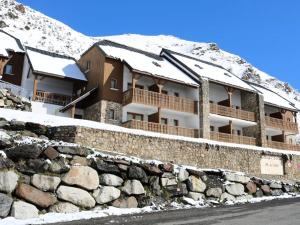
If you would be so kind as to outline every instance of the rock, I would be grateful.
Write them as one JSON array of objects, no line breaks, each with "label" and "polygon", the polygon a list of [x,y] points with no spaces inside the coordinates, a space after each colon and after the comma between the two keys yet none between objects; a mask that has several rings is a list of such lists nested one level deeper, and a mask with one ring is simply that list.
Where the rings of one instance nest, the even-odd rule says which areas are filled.
[{"label": "rock", "polygon": [[259,188],[256,192],[255,194],[254,192],[254,196],[257,197],[263,197],[263,195],[264,195],[262,190],[260,189]]},{"label": "rock", "polygon": [[118,189],[114,187],[110,186],[103,186],[98,189],[97,189],[93,192],[93,196],[98,204],[104,204],[110,202],[119,198],[121,193],[122,192]]},{"label": "rock", "polygon": [[158,167],[158,166],[150,164],[143,164],[142,166],[145,171],[149,174],[152,175],[156,175],[158,176],[162,174],[162,172]]},{"label": "rock", "polygon": [[288,184],[284,184],[283,187],[284,192],[297,192],[296,187],[294,185]]},{"label": "rock", "polygon": [[243,185],[239,183],[234,183],[236,184],[230,184],[226,186],[226,191],[230,194],[236,196],[244,195],[245,194],[244,190],[244,186]]},{"label": "rock", "polygon": [[[11,147],[12,145],[11,139],[12,139],[10,135],[8,135],[6,131],[4,131],[0,130],[0,149],[3,149]],[[0,125],[1,127],[1,123]]]},{"label": "rock", "polygon": [[128,169],[128,166],[123,164],[119,164],[117,165],[118,167],[121,171],[125,171],[125,173]]},{"label": "rock", "polygon": [[252,194],[256,193],[257,189],[257,186],[254,182],[250,181],[249,181],[246,186],[246,188],[248,192],[248,193]]},{"label": "rock", "polygon": [[189,176],[187,183],[187,186],[189,190],[189,191],[196,192],[204,192],[206,188],[206,184],[200,179],[202,178],[199,178],[193,175]]},{"label": "rock", "polygon": [[271,195],[274,196],[279,196],[283,194],[283,191],[280,189],[275,189],[271,190]]},{"label": "rock", "polygon": [[84,147],[78,146],[59,146],[58,148],[57,146],[57,150],[61,153],[64,154],[77,155],[86,157],[91,152],[90,149]]},{"label": "rock", "polygon": [[70,164],[73,165],[89,166],[89,163],[87,158],[78,156],[75,155],[71,161]]},{"label": "rock", "polygon": [[12,130],[17,131],[25,130],[25,122],[15,120],[11,120],[9,123],[9,125],[8,129]]},{"label": "rock", "polygon": [[189,176],[189,174],[186,169],[182,168],[180,168],[178,174],[178,180],[181,182],[183,182],[187,180]]},{"label": "rock", "polygon": [[201,193],[195,192],[189,192],[187,196],[188,197],[196,201],[206,200],[205,199],[205,195]]},{"label": "rock", "polygon": [[165,172],[173,172],[174,166],[172,163],[164,163],[166,164],[161,164],[160,163],[159,168]]},{"label": "rock", "polygon": [[160,181],[159,177],[155,176],[151,176],[150,178],[149,176],[149,185],[152,192],[153,193],[158,196],[160,196],[162,192],[161,190]]},{"label": "rock", "polygon": [[75,213],[80,211],[79,207],[76,206],[70,203],[66,202],[59,202],[49,208],[49,212],[60,213]]},{"label": "rock", "polygon": [[53,176],[44,175],[38,174],[34,174],[31,179],[31,182],[34,186],[43,191],[55,191],[59,184],[60,184],[61,180],[59,177]]},{"label": "rock", "polygon": [[17,185],[19,179],[19,175],[15,172],[10,170],[8,171],[0,171],[0,191],[7,193],[10,193],[14,191]]},{"label": "rock", "polygon": [[238,201],[247,202],[253,198],[253,196],[251,195],[244,195],[242,196],[238,196],[236,197],[236,201]]},{"label": "rock", "polygon": [[232,201],[233,202],[237,199],[232,195],[225,192],[225,193],[222,194],[220,198],[220,202]]},{"label": "rock", "polygon": [[111,174],[102,174],[99,176],[100,182],[100,184],[108,186],[116,186],[114,187],[120,186],[124,183],[123,179],[115,175]]},{"label": "rock", "polygon": [[27,175],[21,174],[20,173],[19,182],[20,183],[30,184],[31,182],[31,177]]},{"label": "rock", "polygon": [[209,188],[206,192],[206,196],[211,197],[220,198],[220,197],[222,194],[223,193],[221,188]]},{"label": "rock", "polygon": [[25,125],[25,128],[28,130],[33,132],[38,135],[46,135],[47,131],[47,127],[43,125],[35,123],[29,122],[28,121]]},{"label": "rock", "polygon": [[15,201],[13,204],[11,211],[11,216],[16,218],[17,219],[25,219],[34,218],[38,217],[38,210],[34,205],[27,203],[23,201]]},{"label": "rock", "polygon": [[185,183],[180,183],[182,184],[179,184],[171,186],[167,186],[166,189],[171,195],[171,197],[180,197],[188,194],[187,187]]},{"label": "rock", "polygon": [[[28,170],[29,169],[34,171],[34,173],[42,173],[46,171],[49,167],[48,163],[46,163],[46,161],[42,159],[29,159],[26,161],[26,165],[28,166]],[[26,173],[26,171],[25,171],[22,172]],[[25,168],[25,170],[27,170],[27,168]]]},{"label": "rock", "polygon": [[235,173],[226,173],[225,175],[225,179],[228,181],[240,183],[245,184],[249,182],[250,180],[250,178],[244,175],[239,174]]},{"label": "rock", "polygon": [[15,165],[13,161],[8,158],[5,158],[0,155],[0,169],[9,169],[14,168]]},{"label": "rock", "polygon": [[168,178],[166,177],[162,177],[161,180],[161,184],[163,187],[177,185],[177,181],[175,176],[173,177]]},{"label": "rock", "polygon": [[112,205],[113,206],[117,208],[136,208],[138,207],[138,203],[135,197],[131,196],[131,197],[123,199],[118,199],[113,202]]},{"label": "rock", "polygon": [[5,150],[7,157],[13,160],[28,159],[37,159],[40,155],[42,152],[42,148],[40,145],[34,144],[25,144],[11,148]]},{"label": "rock", "polygon": [[78,206],[84,207],[87,208],[92,208],[94,207],[96,203],[93,197],[86,191],[79,188],[65,186],[61,185],[56,191],[58,198],[72,203]]},{"label": "rock", "polygon": [[190,169],[188,168],[186,169],[189,174],[194,176],[202,178],[202,176],[206,176],[206,173],[202,171]]},{"label": "rock", "polygon": [[137,166],[130,166],[128,170],[128,178],[130,179],[134,179],[139,180],[143,183],[148,183],[148,177],[144,170],[141,168]]},{"label": "rock", "polygon": [[2,193],[0,193],[0,216],[1,218],[6,217],[7,217],[10,211],[12,203],[13,203],[13,199],[10,197]]},{"label": "rock", "polygon": [[63,182],[70,185],[75,185],[83,188],[89,190],[95,190],[99,185],[99,177],[97,171],[90,167],[84,166],[72,166],[68,173],[63,176],[62,179]]},{"label": "rock", "polygon": [[92,164],[95,169],[99,172],[102,173],[108,173],[116,175],[120,175],[120,171],[118,167],[116,165],[107,163],[102,160],[98,158],[92,163]]},{"label": "rock", "polygon": [[270,188],[275,189],[281,189],[282,188],[282,184],[278,182],[271,182],[270,186],[269,184]]},{"label": "rock", "polygon": [[269,195],[271,195],[271,190],[269,186],[267,185],[263,185],[261,186],[261,190],[262,190],[264,194],[268,196]]},{"label": "rock", "polygon": [[26,200],[42,208],[47,208],[52,205],[56,203],[57,201],[56,197],[53,195],[52,194],[41,191],[29,185],[21,183],[22,184],[19,184],[16,190],[16,194],[17,196]]},{"label": "rock", "polygon": [[117,164],[120,164],[129,166],[131,163],[130,162],[123,159],[113,159],[113,162]]},{"label": "rock", "polygon": [[144,194],[145,192],[144,188],[140,181],[136,180],[127,180],[121,190],[127,194],[128,195],[137,195]]},{"label": "rock", "polygon": [[59,152],[52,147],[50,146],[48,147],[47,148],[44,152],[43,152],[46,157],[51,160],[55,159],[55,158],[59,157]]},{"label": "rock", "polygon": [[58,158],[58,159],[53,160],[49,166],[49,171],[53,173],[57,173],[59,174],[64,173],[69,171],[70,169],[68,165],[68,161],[66,159],[62,158]]}]

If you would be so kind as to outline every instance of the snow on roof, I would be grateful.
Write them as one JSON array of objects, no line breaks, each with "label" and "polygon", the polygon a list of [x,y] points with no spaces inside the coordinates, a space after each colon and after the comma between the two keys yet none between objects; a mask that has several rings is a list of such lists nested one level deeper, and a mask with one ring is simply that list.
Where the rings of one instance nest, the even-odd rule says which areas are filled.
[{"label": "snow on roof", "polygon": [[74,59],[69,57],[36,49],[30,47],[26,47],[27,54],[32,67],[33,71],[50,75],[64,78],[68,78],[85,81],[87,80],[85,76],[81,71],[79,67]]},{"label": "snow on roof", "polygon": [[260,85],[251,83],[252,86],[256,89],[263,94],[264,98],[264,102],[267,103],[284,108],[286,108],[294,111],[297,110],[293,104],[278,94]]},{"label": "snow on roof", "polygon": [[228,71],[220,66],[201,60],[185,55],[171,51],[167,50],[165,50],[179,61],[190,69],[201,77],[209,79],[209,80],[217,82],[226,84],[230,86],[233,86],[251,91],[252,92],[256,92],[256,90],[249,85],[238,77]]},{"label": "snow on roof", "polygon": [[0,31],[0,55],[5,57],[9,57],[8,50],[11,50],[15,52],[24,52],[24,50],[22,48],[20,41],[14,37],[5,32],[1,30]]},{"label": "snow on roof", "polygon": [[146,73],[155,76],[162,77],[169,80],[173,80],[179,82],[195,86],[198,86],[198,84],[188,76],[180,70],[178,69],[165,59],[157,55],[137,49],[126,46],[109,41],[104,40],[99,42],[98,41],[98,45],[105,54],[110,57],[122,60],[126,63],[133,69],[142,73]]}]

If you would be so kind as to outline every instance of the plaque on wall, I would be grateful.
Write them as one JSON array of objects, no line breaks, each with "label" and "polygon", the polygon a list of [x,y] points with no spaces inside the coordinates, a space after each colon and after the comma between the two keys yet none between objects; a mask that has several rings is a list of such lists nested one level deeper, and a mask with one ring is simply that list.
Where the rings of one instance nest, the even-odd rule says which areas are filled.
[{"label": "plaque on wall", "polygon": [[276,175],[284,175],[284,170],[282,157],[278,156],[262,156],[260,163],[261,165],[261,174]]}]

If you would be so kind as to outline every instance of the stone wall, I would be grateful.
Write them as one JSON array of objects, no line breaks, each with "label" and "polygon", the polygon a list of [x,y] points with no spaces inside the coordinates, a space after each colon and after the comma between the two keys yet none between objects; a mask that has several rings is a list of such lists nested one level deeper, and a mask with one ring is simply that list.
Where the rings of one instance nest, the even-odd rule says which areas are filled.
[{"label": "stone wall", "polygon": [[[53,128],[53,138],[75,143],[108,151],[122,153],[147,159],[155,159],[168,162],[172,161],[176,163],[195,166],[202,168],[219,168],[244,172],[249,175],[272,179],[291,180],[296,180],[300,179],[300,156],[292,155],[287,151],[287,155],[278,154],[283,159],[284,175],[271,175],[261,174],[261,159],[263,155],[273,155],[275,154],[251,149],[235,147],[223,146],[219,144],[212,145],[212,144],[203,143],[162,138],[119,132],[80,127],[60,127],[58,128]],[[288,156],[291,160],[287,160]]]},{"label": "stone wall", "polygon": [[31,111],[31,102],[27,99],[23,97],[15,95],[10,91],[6,89],[0,89],[0,109],[3,108],[13,109],[17,110],[26,111]]}]

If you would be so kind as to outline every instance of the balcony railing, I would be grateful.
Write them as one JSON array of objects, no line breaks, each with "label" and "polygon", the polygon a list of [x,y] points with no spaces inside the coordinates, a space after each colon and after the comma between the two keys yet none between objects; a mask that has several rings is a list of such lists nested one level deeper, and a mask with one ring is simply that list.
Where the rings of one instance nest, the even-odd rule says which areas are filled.
[{"label": "balcony railing", "polygon": [[123,95],[123,105],[126,105],[130,103],[137,103],[154,106],[184,112],[193,113],[197,114],[197,101],[194,101],[190,99],[180,98],[182,97],[171,96],[141,89],[133,88],[135,89],[130,89],[124,92]]},{"label": "balcony railing", "polygon": [[33,100],[35,101],[47,103],[52,104],[60,105],[64,106],[72,101],[72,97],[70,96],[59,94],[49,92],[41,91],[36,91],[36,93]]},{"label": "balcony railing", "polygon": [[285,121],[281,119],[271,117],[265,116],[266,124],[268,127],[277,128],[279,129],[293,132],[298,133],[298,124],[296,123]]},{"label": "balcony railing", "polygon": [[190,137],[198,137],[198,130],[196,129],[184,128],[182,127],[172,126],[156,123],[143,121],[135,120],[131,120],[124,123],[123,122],[123,127],[142,130],[155,132],[167,134],[183,136]]},{"label": "balcony railing", "polygon": [[224,116],[236,118],[244,120],[253,121],[253,122],[256,121],[255,114],[254,112],[247,111],[230,107],[219,105],[212,103],[210,103],[210,113]]},{"label": "balcony railing", "polygon": [[256,138],[244,136],[234,135],[225,133],[215,132],[211,132],[210,135],[210,139],[217,141],[227,142],[232,143],[244,144],[249,145],[256,145]]},{"label": "balcony railing", "polygon": [[267,146],[271,148],[281,149],[283,150],[287,150],[300,151],[300,145],[290,144],[282,142],[272,141],[268,140],[267,142]]}]

